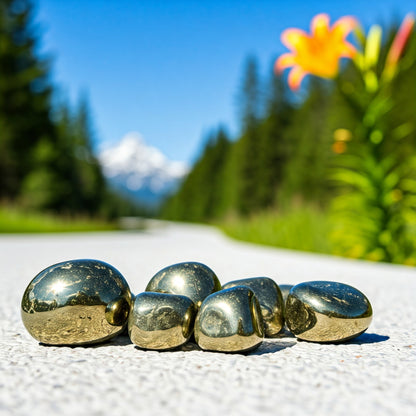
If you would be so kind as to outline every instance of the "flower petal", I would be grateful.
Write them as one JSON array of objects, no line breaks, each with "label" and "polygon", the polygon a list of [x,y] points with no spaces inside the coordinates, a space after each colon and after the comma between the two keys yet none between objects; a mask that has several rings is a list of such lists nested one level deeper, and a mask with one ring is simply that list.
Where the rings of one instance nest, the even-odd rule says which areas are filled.
[{"label": "flower petal", "polygon": [[282,34],[281,39],[284,45],[290,49],[291,53],[285,54],[275,62],[275,71],[280,72],[285,68],[292,66],[293,67],[288,76],[288,82],[291,89],[295,90],[299,88],[302,81],[306,74],[312,74],[324,78],[332,78],[337,75],[339,68],[339,62],[341,57],[352,58],[357,55],[356,49],[353,45],[346,41],[347,36],[358,24],[357,20],[350,16],[340,18],[331,29],[329,15],[322,13],[317,15],[312,19],[311,26],[311,33],[309,34],[300,29],[292,28],[285,30]]},{"label": "flower petal", "polygon": [[294,50],[298,49],[305,41],[308,36],[303,30],[297,29],[295,28],[285,29],[281,36],[281,40],[284,45],[289,49]]},{"label": "flower petal", "polygon": [[344,16],[339,19],[333,24],[332,29],[332,33],[336,36],[340,37],[341,38],[345,38],[350,32],[356,28],[359,24],[356,18],[352,16]]},{"label": "flower petal", "polygon": [[306,74],[306,72],[299,66],[295,66],[290,72],[288,78],[288,83],[290,88],[294,91],[298,90],[302,81]]},{"label": "flower petal", "polygon": [[284,69],[295,65],[295,57],[292,53],[287,53],[282,55],[276,60],[274,67],[275,72],[278,73],[282,72],[283,70]]},{"label": "flower petal", "polygon": [[354,58],[357,53],[357,51],[355,47],[351,44],[348,42],[344,42],[340,51],[340,56],[346,58]]},{"label": "flower petal", "polygon": [[325,38],[329,31],[329,27],[330,19],[329,15],[325,14],[326,13],[322,13],[317,15],[312,19],[311,24],[311,33],[313,37],[323,39],[321,38]]},{"label": "flower petal", "polygon": [[413,15],[409,13],[410,14],[406,15],[395,37],[388,53],[387,60],[387,65],[396,65],[412,32],[413,28],[415,24],[415,19]]}]

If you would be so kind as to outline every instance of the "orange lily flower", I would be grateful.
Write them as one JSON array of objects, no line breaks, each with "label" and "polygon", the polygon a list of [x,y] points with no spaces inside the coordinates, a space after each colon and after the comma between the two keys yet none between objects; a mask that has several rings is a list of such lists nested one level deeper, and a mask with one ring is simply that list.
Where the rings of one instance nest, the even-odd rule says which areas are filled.
[{"label": "orange lily flower", "polygon": [[289,85],[292,90],[297,90],[299,87],[303,78],[309,73],[320,77],[331,78],[335,77],[339,69],[339,59],[343,57],[349,58],[353,58],[356,53],[356,49],[353,45],[346,41],[346,37],[358,24],[355,18],[348,16],[343,17],[338,20],[330,27],[330,17],[326,14],[318,14],[313,19],[311,23],[311,33],[309,34],[300,29],[292,28],[285,30],[282,34],[281,38],[282,42],[287,48],[291,50],[291,53],[286,53],[279,57],[275,64],[275,71],[280,72],[289,67],[293,67],[289,74],[288,81]]}]

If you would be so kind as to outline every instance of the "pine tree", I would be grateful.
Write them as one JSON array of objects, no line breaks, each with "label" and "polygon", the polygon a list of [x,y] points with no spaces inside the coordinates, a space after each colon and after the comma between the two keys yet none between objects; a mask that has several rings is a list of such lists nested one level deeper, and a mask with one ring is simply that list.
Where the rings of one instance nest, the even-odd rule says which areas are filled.
[{"label": "pine tree", "polygon": [[332,137],[328,129],[327,121],[331,90],[326,83],[314,77],[310,83],[307,97],[294,112],[292,120],[287,132],[289,141],[288,156],[289,160],[284,169],[284,178],[281,191],[282,198],[289,201],[294,199],[303,202],[322,203],[328,194],[328,182],[327,178],[330,161]]},{"label": "pine tree", "polygon": [[206,221],[219,216],[224,208],[223,194],[222,190],[224,182],[224,169],[231,144],[224,130],[221,128],[216,132],[211,134],[206,141],[205,147],[200,157],[195,164],[192,170],[186,178],[178,192],[167,203],[163,210],[163,216],[171,219],[193,221]]},{"label": "pine tree", "polygon": [[77,107],[73,122],[73,130],[74,134],[72,146],[74,150],[74,154],[75,162],[73,168],[77,174],[77,183],[78,187],[81,191],[80,195],[79,208],[83,211],[92,214],[97,212],[103,202],[106,185],[102,171],[98,161],[94,154],[93,147],[94,137],[88,102],[86,97],[82,97]]},{"label": "pine tree", "polygon": [[206,200],[204,212],[204,219],[217,218],[223,214],[226,209],[223,190],[224,186],[226,161],[228,159],[231,146],[231,143],[224,128],[220,128],[212,140],[207,157],[206,179],[209,184],[209,192],[206,193]]},{"label": "pine tree", "polygon": [[291,121],[293,110],[292,106],[288,98],[287,84],[283,77],[278,77],[272,72],[270,83],[269,93],[266,104],[266,113],[262,123],[260,133],[259,170],[257,175],[258,179],[258,191],[259,205],[263,208],[268,208],[274,206],[278,201],[278,191],[284,180],[285,168],[289,160],[291,143],[287,131]]},{"label": "pine tree", "polygon": [[[101,168],[93,152],[93,135],[87,98],[82,96],[75,110],[70,109],[67,103],[61,104],[56,116],[57,139],[55,145],[56,153],[54,159],[49,161],[53,169],[60,177],[65,179],[60,181],[66,191],[59,199],[60,205],[56,209],[72,214],[76,212],[91,215],[95,214],[100,211],[106,191],[106,185]],[[40,166],[48,165],[44,162],[40,162]]]},{"label": "pine tree", "polygon": [[0,151],[0,199],[15,200],[19,194],[23,180],[33,168],[35,155],[50,150],[45,150],[54,135],[54,126],[49,117],[51,108],[50,102],[51,96],[51,87],[49,81],[49,64],[46,59],[38,58],[36,53],[38,41],[33,23],[33,6],[29,0],[0,0]]},{"label": "pine tree", "polygon": [[[34,7],[30,0],[0,0],[0,199],[22,204],[31,209],[45,209],[60,213],[94,215],[101,211],[107,191],[100,165],[94,155],[92,144],[92,132],[87,100],[82,98],[74,113],[67,104],[60,105],[57,109],[52,107],[52,96],[56,94],[49,79],[49,61],[38,56],[38,33],[33,24]],[[105,209],[112,211],[111,207]]]},{"label": "pine tree", "polygon": [[234,150],[238,161],[237,171],[238,187],[238,211],[245,216],[259,207],[258,188],[259,159],[260,147],[259,140],[260,132],[259,128],[261,116],[261,90],[258,72],[258,65],[255,57],[249,57],[246,62],[242,86],[242,90],[239,99],[240,114],[242,127],[242,134]]}]

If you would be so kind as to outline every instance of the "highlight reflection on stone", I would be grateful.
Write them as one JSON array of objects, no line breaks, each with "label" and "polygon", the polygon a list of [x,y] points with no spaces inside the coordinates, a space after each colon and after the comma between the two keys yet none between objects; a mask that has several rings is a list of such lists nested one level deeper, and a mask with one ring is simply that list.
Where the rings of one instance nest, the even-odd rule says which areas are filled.
[{"label": "highlight reflection on stone", "polygon": [[223,352],[245,352],[253,349],[260,345],[264,337],[264,329],[262,319],[260,306],[257,299],[252,290],[245,286],[237,286],[232,288],[219,291],[206,298],[202,304],[196,318],[194,331],[196,343],[203,349],[207,350]]},{"label": "highlight reflection on stone", "polygon": [[189,297],[193,301],[198,308],[204,299],[211,294],[221,289],[221,285],[215,273],[206,265],[196,262],[185,262],[169,266],[161,270],[152,277],[146,288],[146,291],[155,292],[175,294]]},{"label": "highlight reflection on stone", "polygon": [[165,350],[175,348],[187,342],[192,334],[194,321],[196,314],[196,308],[193,302],[185,296],[169,294],[149,292],[145,292],[136,296],[128,322],[129,335],[132,342],[141,348],[157,350]]},{"label": "highlight reflection on stone", "polygon": [[128,284],[119,271],[109,264],[95,260],[73,260],[52,265],[41,272],[31,281],[23,295],[21,306],[21,313],[23,322],[26,328],[33,337],[42,343],[54,345],[79,345],[96,343],[107,340],[121,333],[126,325],[131,303],[131,294]]},{"label": "highlight reflection on stone", "polygon": [[253,291],[259,302],[265,329],[265,333],[266,337],[276,337],[282,328],[284,323],[283,314],[283,300],[281,292],[278,285],[271,278],[265,277],[254,277],[244,279],[236,280],[223,285],[223,289],[227,289],[233,287],[241,285],[247,286]]},{"label": "highlight reflection on stone", "polygon": [[286,322],[290,331],[299,339],[315,342],[340,342],[356,337],[365,331],[371,323],[372,317],[372,308],[370,302],[363,293],[351,286],[341,283],[325,281],[315,281],[298,284],[291,289],[286,304]]}]

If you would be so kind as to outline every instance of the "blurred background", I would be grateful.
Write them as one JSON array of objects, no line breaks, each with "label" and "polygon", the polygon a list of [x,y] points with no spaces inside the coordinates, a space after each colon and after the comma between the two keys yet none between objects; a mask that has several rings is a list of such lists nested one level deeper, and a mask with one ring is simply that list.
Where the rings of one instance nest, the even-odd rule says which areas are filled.
[{"label": "blurred background", "polygon": [[[416,266],[416,34],[412,27],[393,80],[383,81],[384,64],[405,15],[416,10],[414,1],[379,0],[362,2],[305,1],[291,2],[269,1],[108,1],[0,0],[0,232],[46,232],[112,230],[127,224],[119,218],[144,217],[214,224],[235,238],[275,246]],[[370,66],[358,71],[350,60],[343,63],[335,81],[308,76],[297,93],[287,87],[287,73],[277,74],[272,69],[277,57],[287,51],[279,39],[285,28],[296,27],[308,31],[312,16],[322,12],[329,13],[332,22],[345,15],[353,15],[360,21],[364,35],[377,23],[382,31],[380,49]],[[365,51],[370,38],[354,39],[350,42]],[[369,75],[376,78],[376,87],[369,87]]]}]

